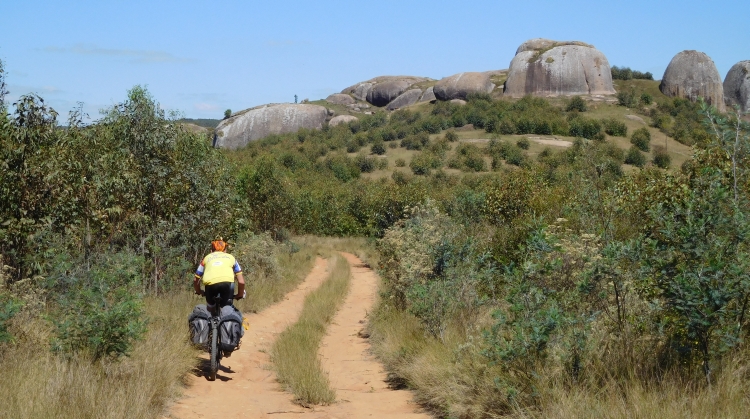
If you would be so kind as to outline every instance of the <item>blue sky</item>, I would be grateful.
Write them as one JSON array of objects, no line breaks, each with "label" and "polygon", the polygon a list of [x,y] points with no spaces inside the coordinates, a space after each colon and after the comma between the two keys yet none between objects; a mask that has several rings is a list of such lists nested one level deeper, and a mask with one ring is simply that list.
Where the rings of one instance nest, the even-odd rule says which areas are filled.
[{"label": "blue sky", "polygon": [[593,44],[605,54],[611,64],[651,72],[659,79],[672,57],[685,48],[706,52],[715,61],[722,78],[737,61],[750,59],[750,0],[708,2],[686,1],[501,1],[479,0],[450,1],[332,0],[302,1],[192,1],[88,0],[70,1],[0,0],[0,58],[5,62],[11,99],[36,91],[63,116],[80,101],[94,120],[101,110],[123,101],[133,85],[145,85],[162,106],[193,118],[221,118],[225,109],[239,110],[266,103],[294,101],[293,97],[319,99],[353,84],[380,75],[410,75],[440,78],[464,71],[483,71],[507,68],[517,48],[526,39],[541,37],[558,40],[579,40]]}]

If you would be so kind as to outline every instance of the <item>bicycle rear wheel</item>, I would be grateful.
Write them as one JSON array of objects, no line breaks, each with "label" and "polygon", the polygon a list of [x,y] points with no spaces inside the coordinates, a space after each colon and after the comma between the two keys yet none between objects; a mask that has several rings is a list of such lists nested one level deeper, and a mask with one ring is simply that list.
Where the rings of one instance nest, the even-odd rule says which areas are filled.
[{"label": "bicycle rear wheel", "polygon": [[218,333],[219,335],[218,327],[212,325],[211,335],[210,340],[210,368],[208,377],[209,381],[214,381],[218,370],[219,362]]}]

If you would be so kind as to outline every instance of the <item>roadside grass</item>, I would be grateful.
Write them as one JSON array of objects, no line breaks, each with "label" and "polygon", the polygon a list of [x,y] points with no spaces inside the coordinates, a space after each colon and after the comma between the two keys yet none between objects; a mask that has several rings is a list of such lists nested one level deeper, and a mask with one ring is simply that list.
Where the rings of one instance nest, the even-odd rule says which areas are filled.
[{"label": "roadside grass", "polygon": [[[6,348],[0,355],[0,370],[4,371],[0,386],[3,396],[0,406],[0,416],[10,418],[74,418],[78,419],[155,418],[160,416],[168,402],[179,395],[184,377],[194,368],[197,351],[190,346],[187,340],[187,315],[192,308],[192,302],[186,292],[162,297],[145,299],[146,312],[149,319],[148,331],[143,340],[137,343],[131,355],[118,361],[106,360],[94,363],[84,355],[65,357],[53,354],[48,347],[51,331],[44,321],[39,320],[32,326],[24,322],[23,327],[32,334],[22,335],[17,344]],[[13,327],[17,329],[22,325],[17,323]]]},{"label": "roadside grass", "polygon": [[336,397],[335,391],[331,388],[327,375],[322,369],[318,355],[318,348],[328,325],[346,296],[350,282],[350,269],[348,263],[343,257],[336,255],[329,266],[333,266],[330,276],[321,286],[306,297],[299,321],[292,325],[279,335],[271,350],[271,357],[280,383],[295,395],[295,401],[304,406],[318,404],[329,404],[334,402]]},{"label": "roadside grass", "polygon": [[[144,298],[148,327],[145,337],[136,343],[130,356],[119,359],[94,362],[84,354],[65,356],[53,354],[49,346],[53,331],[49,322],[23,312],[13,318],[10,328],[17,343],[0,347],[0,370],[4,373],[0,385],[3,397],[0,401],[0,417],[17,419],[56,418],[110,419],[121,418],[156,418],[162,416],[168,403],[178,397],[184,388],[184,380],[198,365],[200,352],[188,343],[187,317],[195,304],[203,303],[204,299],[186,291]],[[244,311],[260,310],[279,300],[301,282],[310,270],[318,253],[326,250],[314,243],[301,246],[298,251],[291,252],[289,247],[263,241],[263,237],[255,237],[252,244],[239,243],[236,251],[254,251],[255,257],[250,264],[244,262],[248,283],[248,298],[239,302],[240,309]],[[192,289],[192,275],[186,272],[185,289]],[[264,264],[259,258],[263,258],[268,265],[260,269],[250,269]]]},{"label": "roadside grass", "polygon": [[[235,305],[243,312],[257,312],[280,300],[302,282],[314,265],[316,257],[324,251],[322,246],[312,243],[305,243],[298,246],[294,239],[290,244],[280,246],[274,243],[255,245],[238,244],[237,249],[229,249],[237,258],[245,271],[245,278],[247,295],[245,299],[237,301]],[[272,260],[259,260],[251,255],[256,253],[269,254]],[[270,246],[274,249],[257,253],[258,246]]]},{"label": "roadside grass", "polygon": [[[447,331],[443,342],[428,336],[416,318],[381,301],[370,317],[369,329],[374,353],[384,365],[392,385],[413,389],[416,401],[438,417],[535,419],[550,418],[612,419],[619,418],[745,418],[750,410],[750,357],[746,350],[727,361],[711,385],[695,384],[675,375],[648,379],[647,383],[634,372],[629,379],[615,380],[607,370],[609,364],[599,363],[591,373],[594,379],[577,384],[561,378],[561,371],[542,370],[536,378],[538,402],[535,406],[523,409],[501,401],[509,398],[498,387],[496,379],[504,377],[501,366],[490,364],[482,353],[481,327],[490,321],[486,315],[468,329],[455,324]],[[468,330],[468,334],[460,333],[461,329]]]}]

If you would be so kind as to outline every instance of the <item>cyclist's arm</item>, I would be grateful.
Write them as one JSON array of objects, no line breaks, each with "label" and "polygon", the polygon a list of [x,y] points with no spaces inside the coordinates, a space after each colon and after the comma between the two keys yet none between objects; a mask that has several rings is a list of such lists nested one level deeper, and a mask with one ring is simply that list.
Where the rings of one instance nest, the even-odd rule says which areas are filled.
[{"label": "cyclist's arm", "polygon": [[202,261],[195,273],[194,278],[194,289],[195,293],[199,295],[203,295],[203,293],[200,287],[203,274],[204,274],[204,264]]},{"label": "cyclist's arm", "polygon": [[245,295],[245,282],[241,267],[236,261],[233,268],[236,278],[238,282],[238,291],[234,298],[238,299],[242,299]]}]

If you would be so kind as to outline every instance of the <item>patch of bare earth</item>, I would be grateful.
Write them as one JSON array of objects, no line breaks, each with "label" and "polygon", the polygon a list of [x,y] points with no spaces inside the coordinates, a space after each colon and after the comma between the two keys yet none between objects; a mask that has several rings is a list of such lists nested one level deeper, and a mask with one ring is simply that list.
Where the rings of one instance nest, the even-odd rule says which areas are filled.
[{"label": "patch of bare earth", "polygon": [[333,405],[305,408],[293,403],[293,395],[282,390],[270,366],[271,362],[268,353],[277,335],[297,320],[307,294],[316,288],[327,278],[329,269],[324,259],[318,259],[312,271],[301,285],[281,302],[259,313],[248,315],[250,326],[243,339],[242,348],[230,357],[222,360],[222,368],[214,382],[207,381],[200,372],[190,377],[185,396],[173,405],[165,418],[185,419],[202,418],[272,418],[276,419],[297,418],[425,418],[431,417],[419,411],[418,406],[413,403],[411,393],[404,390],[393,390],[388,387],[382,365],[370,354],[368,340],[359,332],[364,329],[368,311],[372,310],[377,295],[378,277],[355,256],[347,253],[343,254],[351,265],[352,279],[350,290],[342,307],[334,318],[321,345],[320,354],[331,383],[337,394],[337,400]]}]

